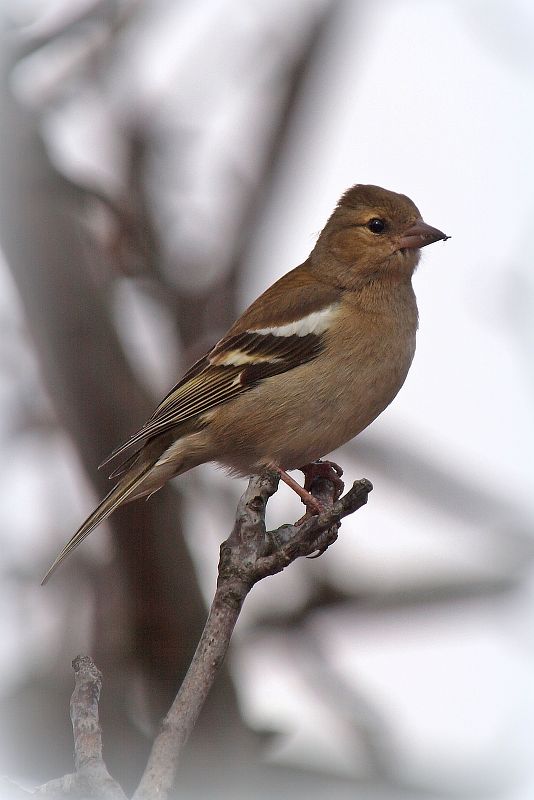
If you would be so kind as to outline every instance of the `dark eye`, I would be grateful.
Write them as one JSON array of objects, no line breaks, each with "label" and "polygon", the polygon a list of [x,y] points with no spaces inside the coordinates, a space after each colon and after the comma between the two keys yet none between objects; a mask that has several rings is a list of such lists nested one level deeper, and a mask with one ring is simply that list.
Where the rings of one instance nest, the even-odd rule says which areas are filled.
[{"label": "dark eye", "polygon": [[385,230],[386,226],[385,222],[379,218],[372,218],[367,224],[367,228],[374,234],[381,234]]}]

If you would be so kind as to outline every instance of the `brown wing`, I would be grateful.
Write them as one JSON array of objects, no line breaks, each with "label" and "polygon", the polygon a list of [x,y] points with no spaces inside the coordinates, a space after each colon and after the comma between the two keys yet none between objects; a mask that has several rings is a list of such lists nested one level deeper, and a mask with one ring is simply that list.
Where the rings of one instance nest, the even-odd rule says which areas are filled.
[{"label": "brown wing", "polygon": [[[224,338],[203,358],[196,362],[158,406],[152,416],[138,432],[111,454],[105,463],[134,445],[165,432],[201,415],[249,390],[267,377],[288,371],[315,358],[324,347],[324,327],[308,331],[306,325],[300,326],[299,320],[310,320],[337,306],[339,292],[318,282],[303,265],[274,283],[239,319]],[[285,317],[277,310],[285,304]]]},{"label": "brown wing", "polygon": [[259,381],[273,375],[287,371],[315,358],[323,348],[324,336],[315,334],[284,336],[248,332],[224,339],[204,358],[200,360],[168,394],[145,425],[111,455],[105,463],[141,441],[163,433],[232,399],[256,386]]}]

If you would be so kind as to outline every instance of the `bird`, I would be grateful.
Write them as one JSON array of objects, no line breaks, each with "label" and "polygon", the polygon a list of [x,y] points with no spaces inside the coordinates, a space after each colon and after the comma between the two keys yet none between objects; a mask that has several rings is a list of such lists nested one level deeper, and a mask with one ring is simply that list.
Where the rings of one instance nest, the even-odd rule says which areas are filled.
[{"label": "bird", "polygon": [[90,532],[124,503],[153,494],[168,481],[205,462],[217,462],[232,475],[246,477],[274,469],[315,512],[313,498],[288,472],[316,461],[358,435],[390,404],[404,383],[415,352],[418,311],[411,280],[424,246],[451,237],[424,222],[416,205],[407,196],[374,185],[356,184],[343,194],[318,237],[308,259],[275,282],[256,299],[206,355],[197,361],[159,404],[148,421],[103,463],[130,454],[111,476],[117,482],[62,549],[43,579],[43,584]]}]

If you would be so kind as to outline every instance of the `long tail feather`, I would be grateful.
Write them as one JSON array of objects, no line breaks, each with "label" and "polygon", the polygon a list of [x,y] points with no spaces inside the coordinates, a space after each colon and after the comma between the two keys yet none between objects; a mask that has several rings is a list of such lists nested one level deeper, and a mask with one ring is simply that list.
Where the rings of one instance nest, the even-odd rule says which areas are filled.
[{"label": "long tail feather", "polygon": [[45,584],[60,564],[89,534],[93,529],[107,518],[134,493],[154,464],[150,462],[130,475],[126,475],[106,496],[70,539],[54,561],[42,580],[41,585]]}]

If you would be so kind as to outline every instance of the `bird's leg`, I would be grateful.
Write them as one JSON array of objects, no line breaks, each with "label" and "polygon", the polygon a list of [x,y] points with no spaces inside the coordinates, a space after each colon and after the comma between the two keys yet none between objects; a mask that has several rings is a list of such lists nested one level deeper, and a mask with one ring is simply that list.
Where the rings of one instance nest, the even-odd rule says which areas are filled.
[{"label": "bird's leg", "polygon": [[267,466],[280,475],[280,479],[294,491],[301,499],[308,511],[315,514],[319,514],[324,510],[322,504],[310,493],[308,489],[304,488],[282,468],[275,464],[273,462]]},{"label": "bird's leg", "polygon": [[317,460],[299,468],[305,475],[304,490],[310,492],[314,481],[319,478],[326,479],[330,481],[334,484],[336,491],[334,502],[340,497],[344,490],[344,483],[341,479],[343,472],[342,468],[335,463],[327,460]]}]

